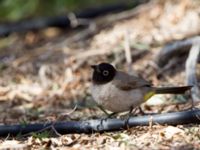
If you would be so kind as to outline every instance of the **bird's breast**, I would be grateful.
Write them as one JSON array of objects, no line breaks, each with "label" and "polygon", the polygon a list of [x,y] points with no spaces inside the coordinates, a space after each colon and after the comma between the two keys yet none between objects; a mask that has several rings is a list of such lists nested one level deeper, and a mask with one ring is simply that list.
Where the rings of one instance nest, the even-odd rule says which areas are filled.
[{"label": "bird's breast", "polygon": [[106,83],[108,84],[98,85],[93,85],[91,88],[91,92],[94,99],[98,104],[103,106],[106,109],[113,112],[122,112],[130,110],[131,106],[135,107],[139,105],[143,102],[144,98],[143,100],[144,95],[141,89],[135,89],[127,91],[122,90],[117,88],[116,86],[111,83]]}]

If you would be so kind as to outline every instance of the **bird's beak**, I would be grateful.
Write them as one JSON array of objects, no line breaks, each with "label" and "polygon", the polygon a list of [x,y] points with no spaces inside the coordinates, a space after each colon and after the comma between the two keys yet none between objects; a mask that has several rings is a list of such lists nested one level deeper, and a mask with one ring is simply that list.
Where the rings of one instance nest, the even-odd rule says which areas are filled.
[{"label": "bird's beak", "polygon": [[91,69],[92,68],[95,70],[97,66],[95,65],[91,65]]},{"label": "bird's beak", "polygon": [[91,68],[95,69],[93,70],[99,73],[100,71],[98,65],[91,65]]}]

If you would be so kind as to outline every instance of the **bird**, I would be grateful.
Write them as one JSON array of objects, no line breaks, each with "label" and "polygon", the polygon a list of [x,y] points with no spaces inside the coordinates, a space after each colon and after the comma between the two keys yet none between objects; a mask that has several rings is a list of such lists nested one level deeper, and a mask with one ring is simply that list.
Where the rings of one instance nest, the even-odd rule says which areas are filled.
[{"label": "bird", "polygon": [[132,111],[132,110],[148,100],[151,97],[156,94],[182,94],[191,89],[191,86],[185,86],[163,87],[157,87],[153,86],[153,84],[141,77],[135,76],[122,71],[117,70],[114,66],[108,63],[104,62],[101,63],[97,65],[90,65],[93,69],[92,77],[91,94],[95,102],[102,108],[112,112],[113,113],[119,113],[128,111]]}]

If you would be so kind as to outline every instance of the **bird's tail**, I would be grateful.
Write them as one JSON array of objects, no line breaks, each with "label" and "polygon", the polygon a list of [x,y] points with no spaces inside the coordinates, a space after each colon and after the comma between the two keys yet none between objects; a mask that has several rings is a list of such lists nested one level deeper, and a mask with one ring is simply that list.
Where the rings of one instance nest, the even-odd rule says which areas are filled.
[{"label": "bird's tail", "polygon": [[186,91],[191,89],[193,87],[191,86],[182,86],[180,87],[156,87],[155,89],[155,93],[158,94],[181,94],[186,92]]}]

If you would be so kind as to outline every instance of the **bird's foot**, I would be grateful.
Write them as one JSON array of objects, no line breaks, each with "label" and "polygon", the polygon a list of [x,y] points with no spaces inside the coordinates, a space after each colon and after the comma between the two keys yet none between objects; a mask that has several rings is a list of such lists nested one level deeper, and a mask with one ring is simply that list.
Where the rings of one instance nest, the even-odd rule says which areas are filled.
[{"label": "bird's foot", "polygon": [[105,121],[109,118],[113,118],[117,113],[113,112],[114,113],[108,113],[101,105],[97,105],[100,109],[101,110],[105,113],[106,117],[101,119],[100,123],[101,123],[102,125],[103,121]]},{"label": "bird's foot", "polygon": [[[130,117],[134,115],[135,117],[135,113],[137,109],[134,109],[132,106],[129,111],[128,116],[125,120],[124,125],[125,128],[129,129],[129,121]],[[134,111],[133,112],[133,110],[134,110]]]},{"label": "bird's foot", "polygon": [[118,114],[114,112],[109,114],[107,112],[107,116],[106,117],[101,119],[100,123],[103,124],[103,121],[107,121],[107,119],[115,118],[114,117]]},{"label": "bird's foot", "polygon": [[129,129],[129,119],[134,116],[136,116],[136,112],[139,108],[139,113],[143,114],[141,115],[145,115],[148,113],[146,113],[142,110],[140,106],[136,108],[131,107],[129,113],[128,114],[128,118],[127,116],[124,123],[124,127],[128,129]]},{"label": "bird's foot", "polygon": [[124,127],[127,129],[129,129],[129,122],[130,116],[128,116],[125,121],[124,123]]},{"label": "bird's foot", "polygon": [[100,122],[100,123],[97,127],[98,131],[99,130],[103,129],[103,122],[105,121],[106,123],[107,119],[111,119],[111,118],[115,117],[115,115],[119,114],[114,112],[113,113],[107,114],[107,116],[106,117],[101,119]]}]

